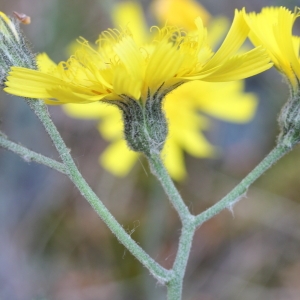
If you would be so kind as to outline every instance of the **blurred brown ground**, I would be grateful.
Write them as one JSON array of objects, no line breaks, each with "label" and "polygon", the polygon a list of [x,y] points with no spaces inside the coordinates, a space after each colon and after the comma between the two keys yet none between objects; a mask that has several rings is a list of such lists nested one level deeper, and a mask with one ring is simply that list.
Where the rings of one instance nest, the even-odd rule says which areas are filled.
[{"label": "blurred brown ground", "polygon": [[[25,162],[15,155],[0,149],[0,300],[156,300],[165,299],[165,289],[157,284],[143,267],[120,245],[66,177],[42,166]],[[296,148],[293,152],[279,162],[259,180],[247,193],[247,197],[234,207],[233,212],[225,211],[203,225],[196,233],[185,279],[183,300],[249,300],[259,299],[298,300],[300,293],[300,167],[300,149]],[[84,176],[108,208],[148,253],[166,267],[171,267],[177,247],[180,224],[176,214],[170,206],[159,185],[149,172],[146,162],[142,160],[125,179],[115,178],[96,164],[98,156],[107,144],[98,134],[95,121],[74,120],[64,115],[60,107],[51,107],[50,112]],[[178,186],[181,193],[193,212],[198,213],[219,200],[253,168],[273,146],[277,133],[276,117],[289,92],[277,73],[272,70],[247,81],[247,90],[256,92],[260,99],[259,110],[254,120],[249,125],[234,125],[215,120],[213,128],[208,134],[209,139],[223,150],[223,156],[216,160],[197,160],[187,156],[189,178]],[[10,15],[13,10],[31,15],[32,23],[23,29],[37,52],[45,51],[56,61],[66,58],[65,49],[79,35],[92,41],[96,39],[100,31],[112,26],[109,17],[110,8],[118,1],[64,0],[39,1],[29,0],[1,0],[1,10]],[[1,128],[10,138],[46,155],[58,159],[54,148],[39,123],[21,99],[6,95],[1,92],[0,110]],[[236,0],[228,1],[206,0],[201,3],[214,15],[223,14],[232,19],[234,8],[246,7],[248,11],[257,10],[266,5],[284,5],[292,9],[297,1]],[[142,1],[146,12],[150,2]]]}]

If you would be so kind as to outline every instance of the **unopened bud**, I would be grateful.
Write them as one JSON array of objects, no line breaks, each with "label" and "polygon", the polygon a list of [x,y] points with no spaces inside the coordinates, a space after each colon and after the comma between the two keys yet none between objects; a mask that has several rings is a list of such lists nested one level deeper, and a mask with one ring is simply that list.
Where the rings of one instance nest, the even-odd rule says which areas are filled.
[{"label": "unopened bud", "polygon": [[17,30],[16,25],[9,17],[2,12],[0,10],[0,32],[2,36],[8,39],[15,38],[18,42],[19,40],[19,35]]},{"label": "unopened bud", "polygon": [[2,12],[0,12],[0,86],[4,87],[4,83],[12,66],[16,66],[28,68],[33,69],[37,69],[35,56],[32,52],[30,48],[29,44],[19,28],[19,23],[23,21],[19,19],[22,18],[25,22],[26,16],[18,13],[18,19],[11,18],[6,15]]}]

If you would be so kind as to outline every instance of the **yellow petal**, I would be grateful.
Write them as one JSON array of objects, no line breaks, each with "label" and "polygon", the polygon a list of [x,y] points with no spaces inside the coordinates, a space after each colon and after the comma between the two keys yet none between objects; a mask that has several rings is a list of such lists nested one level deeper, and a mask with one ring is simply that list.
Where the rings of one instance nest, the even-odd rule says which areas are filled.
[{"label": "yellow petal", "polygon": [[274,63],[277,69],[287,77],[294,89],[298,89],[298,83],[300,76],[299,48],[295,48],[294,38],[292,34],[292,28],[295,21],[300,15],[299,11],[297,10],[293,13],[286,8],[282,7],[267,7],[262,9],[261,13],[251,13],[245,14],[245,19],[251,29],[249,37],[254,45],[263,45]]},{"label": "yellow petal", "polygon": [[99,160],[102,166],[107,170],[113,174],[117,176],[126,176],[132,168],[136,161],[139,155],[138,153],[129,150],[124,140],[120,140],[114,143],[107,147],[105,151],[100,156]]},{"label": "yellow petal", "polygon": [[212,157],[216,155],[216,151],[214,147],[210,144],[201,132],[190,131],[190,132],[185,131],[184,134],[180,133],[181,132],[176,133],[176,136],[174,133],[174,138],[180,146],[182,148],[188,153],[196,157]]},{"label": "yellow petal", "polygon": [[174,180],[181,181],[185,178],[187,174],[184,161],[184,155],[182,150],[179,146],[174,140],[168,139],[168,140],[165,146],[162,154],[162,158],[167,169],[170,175]]},{"label": "yellow petal", "polygon": [[241,55],[237,55],[230,58],[225,62],[218,68],[202,79],[202,80],[214,82],[219,82],[239,80],[245,78],[250,77],[257,74],[267,70],[273,66],[265,49],[258,47]]},{"label": "yellow petal", "polygon": [[151,91],[154,92],[165,82],[174,77],[183,63],[184,59],[184,55],[179,51],[177,49],[174,45],[166,40],[162,40],[157,46],[154,51],[150,56],[145,76],[145,86],[150,88]]},{"label": "yellow petal", "polygon": [[252,119],[256,110],[257,104],[257,98],[255,94],[249,93],[245,93],[243,89],[245,84],[241,81],[234,81],[227,83],[218,83],[202,82],[198,85],[202,86],[202,90],[205,91],[201,97],[198,96],[199,109],[204,112],[212,116],[225,121],[241,123],[248,122]]},{"label": "yellow petal", "polygon": [[107,140],[115,142],[115,141],[119,140],[124,139],[123,128],[123,124],[120,111],[115,107],[114,108],[113,106],[114,110],[106,111],[107,115],[102,118],[98,126],[98,129],[102,136]]},{"label": "yellow petal", "polygon": [[36,58],[39,70],[42,72],[47,73],[51,73],[57,66],[49,57],[46,53],[39,53]]},{"label": "yellow petal", "polygon": [[236,9],[233,22],[229,31],[224,41],[218,50],[212,58],[206,65],[204,68],[204,70],[212,68],[220,64],[237,51],[241,46],[244,42],[247,37],[249,32],[249,28],[247,24],[244,19],[242,11],[237,11]]},{"label": "yellow petal", "polygon": [[[280,45],[281,52],[283,56],[289,59],[292,68],[298,78],[300,78],[300,70],[299,51],[295,52],[292,33],[293,26],[294,22],[297,17],[293,15],[289,10],[283,8],[279,10],[278,21],[278,25],[274,29],[274,34],[278,45]],[[299,12],[298,16],[299,18],[300,14]]]}]

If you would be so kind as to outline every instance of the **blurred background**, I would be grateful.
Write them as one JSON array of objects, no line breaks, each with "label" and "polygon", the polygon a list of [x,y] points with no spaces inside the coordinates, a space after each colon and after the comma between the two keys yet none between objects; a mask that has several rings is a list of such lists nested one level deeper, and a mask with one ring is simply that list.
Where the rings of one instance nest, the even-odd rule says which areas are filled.
[{"label": "blurred background", "polygon": [[[7,300],[156,300],[165,299],[166,292],[115,238],[66,177],[41,165],[26,162],[14,154],[0,149],[0,299]],[[233,212],[225,211],[206,223],[196,232],[185,278],[183,300],[285,299],[298,300],[300,293],[300,158],[300,148],[296,149],[279,162],[252,186],[246,197],[235,206]],[[123,226],[148,253],[165,267],[170,269],[176,253],[180,228],[180,223],[176,214],[169,204],[160,186],[150,173],[146,162],[142,158],[126,178],[117,178],[101,168],[97,163],[99,154],[108,144],[99,135],[96,120],[80,120],[67,117],[60,107],[49,107],[51,114],[82,173],[100,198]],[[176,185],[192,212],[199,213],[217,201],[234,187],[273,147],[278,133],[276,119],[278,113],[288,95],[288,89],[274,69],[246,81],[246,90],[258,94],[259,106],[255,118],[248,124],[239,125],[213,120],[210,130],[206,132],[208,139],[222,150],[222,155],[216,159],[198,159],[185,155],[189,177]],[[35,52],[46,52],[56,61],[67,59],[67,48],[79,35],[94,42],[102,30],[113,26],[109,14],[118,1],[84,0],[45,1],[23,0],[0,0],[2,11],[9,15],[14,11],[25,13],[32,18],[31,24],[22,28],[33,46]],[[0,129],[13,140],[52,158],[59,159],[54,147],[38,121],[22,100],[0,92]],[[298,1],[244,0],[203,0],[202,3],[213,16],[224,15],[231,19],[235,8],[259,11],[265,5],[284,5],[293,10]],[[150,8],[152,1],[141,1],[149,25],[156,24]],[[298,22],[295,27],[299,36],[300,27]]]}]

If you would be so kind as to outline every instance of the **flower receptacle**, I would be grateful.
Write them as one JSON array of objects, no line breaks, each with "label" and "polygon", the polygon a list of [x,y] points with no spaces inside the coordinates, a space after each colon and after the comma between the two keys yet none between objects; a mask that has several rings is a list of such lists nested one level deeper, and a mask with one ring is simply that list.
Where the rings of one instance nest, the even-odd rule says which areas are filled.
[{"label": "flower receptacle", "polygon": [[283,144],[289,147],[292,147],[300,142],[300,88],[295,92],[291,92],[291,95],[289,99],[283,107],[279,115],[278,121],[280,128],[280,133],[278,138],[278,142]]},{"label": "flower receptacle", "polygon": [[124,137],[129,148],[134,151],[143,153],[147,156],[151,155],[151,153],[160,153],[163,148],[168,132],[168,126],[165,114],[162,108],[162,103],[163,97],[159,95],[150,96],[149,92],[146,102],[138,101],[125,95],[120,95],[123,99],[119,101],[107,101],[108,103],[117,105],[122,112],[124,124]]}]

